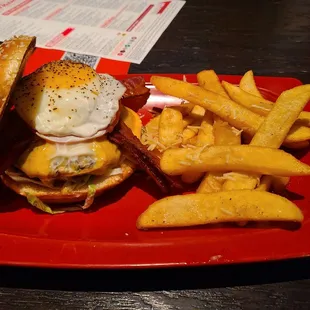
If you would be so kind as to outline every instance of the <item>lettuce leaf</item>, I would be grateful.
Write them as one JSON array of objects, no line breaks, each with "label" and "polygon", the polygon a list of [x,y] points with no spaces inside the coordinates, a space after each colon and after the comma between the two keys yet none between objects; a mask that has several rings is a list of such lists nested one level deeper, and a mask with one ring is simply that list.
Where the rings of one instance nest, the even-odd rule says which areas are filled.
[{"label": "lettuce leaf", "polygon": [[79,211],[83,210],[79,207],[74,206],[66,207],[56,207],[52,209],[48,205],[43,202],[37,197],[33,195],[29,194],[26,194],[26,197],[29,203],[36,208],[46,213],[54,215],[63,213],[67,211]]},{"label": "lettuce leaf", "polygon": [[54,188],[53,186],[49,185],[46,183],[42,183],[42,181],[35,179],[30,178],[26,176],[22,172],[16,171],[11,170],[13,169],[8,169],[5,173],[13,180],[16,182],[22,182],[31,183],[48,188]]},{"label": "lettuce leaf", "polygon": [[88,192],[87,197],[85,201],[83,207],[82,205],[82,209],[87,209],[93,204],[97,188],[96,189],[96,185],[92,184],[88,185]]},{"label": "lettuce leaf", "polygon": [[68,179],[63,186],[62,190],[64,191],[71,192],[75,190],[77,190],[88,184],[92,177],[92,175],[88,174],[80,176],[76,177],[73,177],[69,179]]}]

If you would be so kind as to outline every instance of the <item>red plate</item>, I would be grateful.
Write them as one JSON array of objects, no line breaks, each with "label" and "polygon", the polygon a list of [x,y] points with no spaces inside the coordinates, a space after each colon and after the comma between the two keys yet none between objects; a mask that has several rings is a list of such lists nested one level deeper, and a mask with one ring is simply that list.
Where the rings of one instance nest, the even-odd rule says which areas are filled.
[{"label": "red plate", "polygon": [[[294,230],[279,227],[267,228],[257,226],[242,228],[232,226],[226,227],[203,227],[188,229],[162,230],[145,232],[136,230],[135,224],[137,217],[160,195],[154,184],[142,174],[136,174],[120,186],[97,199],[89,213],[69,213],[53,216],[40,213],[30,207],[26,200],[1,187],[0,218],[0,264],[53,267],[98,268],[128,268],[165,266],[206,265],[261,261],[308,256],[310,255],[310,219],[309,204],[310,194],[308,189],[309,178],[292,178],[288,188],[296,194],[295,201],[304,213],[305,219],[300,229]],[[301,84],[298,80],[290,78],[264,77],[256,77],[257,84],[267,98],[275,100],[282,91]],[[169,102],[176,103],[175,99],[166,97],[152,89],[149,105],[158,105]],[[221,78],[233,83],[239,83],[240,76],[221,76]],[[299,154],[304,162],[310,163],[310,155]],[[196,82],[196,75],[186,75],[187,81]],[[184,75],[168,75],[182,79]],[[151,75],[145,75],[147,81]]]}]

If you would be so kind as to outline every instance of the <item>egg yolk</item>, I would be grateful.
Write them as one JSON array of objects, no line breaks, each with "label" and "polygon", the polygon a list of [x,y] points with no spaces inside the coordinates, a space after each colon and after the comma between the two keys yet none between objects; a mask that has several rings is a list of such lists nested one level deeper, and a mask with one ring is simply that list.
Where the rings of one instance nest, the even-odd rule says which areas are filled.
[{"label": "egg yolk", "polygon": [[[98,74],[90,67],[86,65],[81,63],[77,63],[69,61],[56,61],[48,63],[40,68],[33,74],[26,77],[25,79],[31,79],[32,82],[30,86],[42,88],[59,89],[68,89],[89,84]],[[26,82],[27,88],[29,85]]]}]

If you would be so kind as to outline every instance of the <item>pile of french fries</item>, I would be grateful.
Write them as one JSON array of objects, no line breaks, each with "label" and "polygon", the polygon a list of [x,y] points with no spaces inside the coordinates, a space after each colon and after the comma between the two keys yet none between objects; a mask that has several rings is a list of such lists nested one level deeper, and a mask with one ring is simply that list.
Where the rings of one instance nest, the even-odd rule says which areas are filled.
[{"label": "pile of french fries", "polygon": [[185,195],[177,195],[164,198],[153,203],[137,220],[137,228],[144,229],[167,227],[180,227],[227,222],[246,223],[250,221],[285,221],[302,222],[303,214],[295,204],[281,196],[291,176],[310,176],[310,166],[303,163],[290,154],[280,149],[281,145],[292,149],[309,147],[310,134],[310,113],[302,110],[310,99],[310,85],[303,85],[283,92],[275,103],[264,99],[256,85],[252,70],[248,71],[242,78],[238,86],[220,80],[213,70],[204,70],[197,74],[198,85],[166,77],[153,76],[151,82],[162,93],[184,99],[183,104],[176,106],[167,106],[144,127],[141,140],[152,151],[156,152],[160,158],[160,165],[163,172],[172,176],[180,176],[185,183],[197,184],[196,193]]}]

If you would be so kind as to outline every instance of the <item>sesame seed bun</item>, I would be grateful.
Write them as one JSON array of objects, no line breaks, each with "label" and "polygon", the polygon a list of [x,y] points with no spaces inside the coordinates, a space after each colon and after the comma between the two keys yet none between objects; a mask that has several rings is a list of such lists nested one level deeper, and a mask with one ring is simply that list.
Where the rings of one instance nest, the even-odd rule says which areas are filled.
[{"label": "sesame seed bun", "polygon": [[1,71],[0,78],[0,120],[1,120],[6,110],[10,108],[9,101],[11,94],[14,89],[17,82],[21,77],[27,61],[33,52],[35,48],[36,38],[27,36],[18,36],[5,41],[0,45],[0,67]]},{"label": "sesame seed bun", "polygon": [[20,119],[15,110],[11,111],[12,102],[10,100],[11,95],[16,85],[23,73],[25,65],[35,48],[36,38],[27,36],[18,36],[5,41],[0,46],[0,129],[0,175],[15,162],[18,157],[26,148],[28,143],[32,138],[32,132],[24,122]]}]

